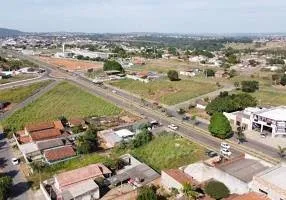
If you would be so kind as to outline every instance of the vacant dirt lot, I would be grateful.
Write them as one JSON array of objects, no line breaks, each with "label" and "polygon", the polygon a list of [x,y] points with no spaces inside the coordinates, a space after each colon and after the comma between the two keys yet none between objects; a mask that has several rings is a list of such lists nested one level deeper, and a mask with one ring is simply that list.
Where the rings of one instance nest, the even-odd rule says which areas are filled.
[{"label": "vacant dirt lot", "polygon": [[45,57],[41,57],[40,59],[45,62],[61,67],[70,71],[85,71],[92,68],[96,70],[99,69],[103,68],[103,64],[99,62],[97,62],[81,61],[72,59],[56,58]]}]

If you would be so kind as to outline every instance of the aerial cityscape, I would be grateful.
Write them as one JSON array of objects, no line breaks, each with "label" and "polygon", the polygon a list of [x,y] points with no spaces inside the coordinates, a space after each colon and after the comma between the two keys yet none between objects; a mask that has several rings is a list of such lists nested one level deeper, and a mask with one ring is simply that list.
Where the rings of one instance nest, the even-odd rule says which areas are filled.
[{"label": "aerial cityscape", "polygon": [[133,0],[105,0],[68,1],[58,0],[15,0],[2,3],[0,26],[0,200],[12,199],[19,200],[230,200],[286,200],[286,28],[285,20],[286,2],[279,0],[268,1],[264,0],[240,1],[180,0],[176,3],[168,0]]}]

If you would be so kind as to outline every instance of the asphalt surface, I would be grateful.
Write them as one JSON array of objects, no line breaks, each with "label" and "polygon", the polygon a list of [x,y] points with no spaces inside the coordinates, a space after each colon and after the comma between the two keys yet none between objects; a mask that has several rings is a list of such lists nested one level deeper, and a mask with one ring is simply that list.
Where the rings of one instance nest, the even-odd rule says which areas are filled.
[{"label": "asphalt surface", "polygon": [[11,161],[12,158],[15,157],[12,148],[9,144],[7,139],[3,138],[3,134],[0,133],[0,170],[2,170],[4,174],[11,176],[13,179],[13,186],[11,190],[11,194],[10,197],[11,199],[20,200],[29,200],[33,199],[32,194],[32,193],[29,189],[29,185],[23,174],[21,172],[19,168],[19,165],[13,165]]}]

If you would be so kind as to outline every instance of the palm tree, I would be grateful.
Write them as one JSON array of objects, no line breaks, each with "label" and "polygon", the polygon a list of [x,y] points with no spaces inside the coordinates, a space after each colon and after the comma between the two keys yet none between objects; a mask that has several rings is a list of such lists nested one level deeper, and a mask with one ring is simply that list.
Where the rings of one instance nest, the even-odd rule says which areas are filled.
[{"label": "palm tree", "polygon": [[284,147],[284,148],[279,145],[278,148],[278,155],[279,155],[281,159],[285,157],[286,153],[286,147]]},{"label": "palm tree", "polygon": [[186,196],[190,199],[194,200],[197,199],[197,198],[199,194],[200,193],[196,192],[196,188],[194,187],[189,183],[184,183],[183,186],[182,191],[184,194]]}]

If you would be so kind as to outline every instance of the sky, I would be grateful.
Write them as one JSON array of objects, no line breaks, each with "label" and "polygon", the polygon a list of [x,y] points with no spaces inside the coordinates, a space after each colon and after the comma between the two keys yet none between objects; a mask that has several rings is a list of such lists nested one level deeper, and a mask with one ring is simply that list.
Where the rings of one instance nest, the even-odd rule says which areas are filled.
[{"label": "sky", "polygon": [[1,0],[0,9],[0,27],[17,29],[22,31],[31,32],[52,32],[61,31],[98,33],[147,32],[176,33],[239,33],[286,32],[286,0]]}]

